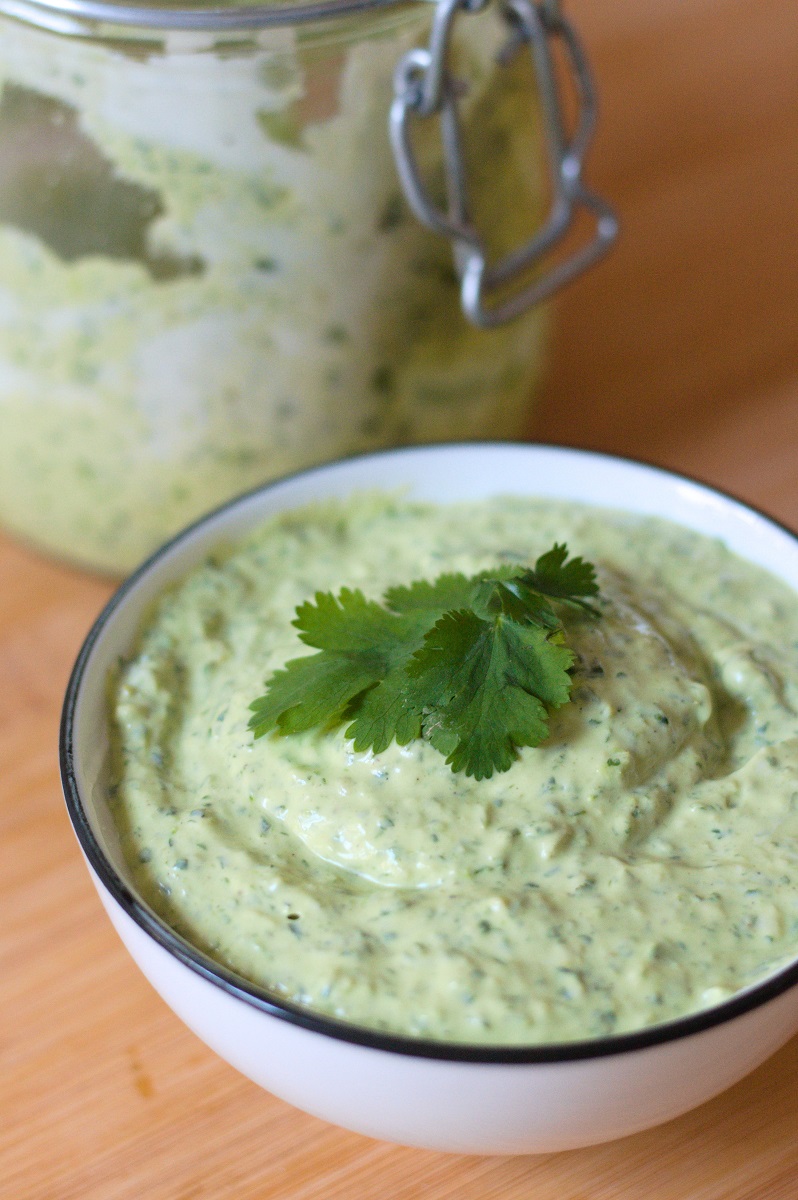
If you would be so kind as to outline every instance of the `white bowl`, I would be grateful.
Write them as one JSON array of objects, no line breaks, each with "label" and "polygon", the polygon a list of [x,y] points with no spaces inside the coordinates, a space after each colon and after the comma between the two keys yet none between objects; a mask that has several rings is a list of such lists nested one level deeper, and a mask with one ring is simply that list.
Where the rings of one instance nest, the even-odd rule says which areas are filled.
[{"label": "white bowl", "polygon": [[665,1121],[707,1100],[755,1068],[798,1030],[798,961],[710,1010],[629,1034],[576,1043],[508,1048],[417,1041],[342,1024],[283,1002],[218,965],[178,936],[135,895],[108,810],[105,782],[108,751],[106,680],[115,659],[129,649],[148,606],[166,585],[181,577],[217,543],[235,538],[277,511],[364,488],[408,488],[410,495],[440,502],[510,492],[568,498],[670,518],[703,533],[723,538],[732,550],[777,574],[798,590],[798,541],[788,530],[732,499],[696,482],[638,463],[576,450],[516,444],[468,444],[393,451],[339,462],[268,485],[221,508],[166,545],[120,588],[95,623],[80,653],[66,694],[61,737],[62,776],[69,814],[101,898],[121,938],[148,979],[185,1023],[222,1057],[264,1088],[318,1117],[371,1136],[420,1147],[474,1154],[516,1154],[566,1149],[616,1138]]}]

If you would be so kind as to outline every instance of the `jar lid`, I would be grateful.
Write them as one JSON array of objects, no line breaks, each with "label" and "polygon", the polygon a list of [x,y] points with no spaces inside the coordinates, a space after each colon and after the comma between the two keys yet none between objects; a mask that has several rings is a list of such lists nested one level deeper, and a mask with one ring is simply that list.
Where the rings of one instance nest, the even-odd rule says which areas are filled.
[{"label": "jar lid", "polygon": [[71,22],[89,22],[101,25],[143,28],[166,31],[175,30],[198,31],[247,30],[325,20],[365,11],[396,7],[403,0],[317,0],[307,3],[264,3],[260,0],[251,3],[224,5],[203,3],[144,5],[117,2],[113,0],[0,0],[0,13],[55,31],[72,32],[68,27]]}]

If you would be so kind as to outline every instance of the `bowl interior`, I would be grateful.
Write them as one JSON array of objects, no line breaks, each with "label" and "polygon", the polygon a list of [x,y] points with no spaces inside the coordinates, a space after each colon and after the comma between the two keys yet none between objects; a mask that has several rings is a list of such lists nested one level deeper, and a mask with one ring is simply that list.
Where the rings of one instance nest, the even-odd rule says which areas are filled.
[{"label": "bowl interior", "polygon": [[798,541],[789,531],[739,502],[699,483],[638,463],[580,451],[526,445],[500,444],[428,447],[377,454],[339,462],[296,475],[235,500],[194,525],[154,555],[118,591],[98,619],[78,659],[66,700],[61,749],[66,772],[74,781],[70,814],[91,865],[115,872],[124,891],[133,892],[108,805],[109,742],[106,713],[108,677],[118,658],[127,653],[151,604],[163,589],[183,576],[211,550],[242,535],[274,513],[310,502],[370,489],[399,490],[414,498],[443,502],[508,493],[572,499],[608,507],[668,518],[705,534],[723,539],[731,550],[773,572],[798,590]]}]

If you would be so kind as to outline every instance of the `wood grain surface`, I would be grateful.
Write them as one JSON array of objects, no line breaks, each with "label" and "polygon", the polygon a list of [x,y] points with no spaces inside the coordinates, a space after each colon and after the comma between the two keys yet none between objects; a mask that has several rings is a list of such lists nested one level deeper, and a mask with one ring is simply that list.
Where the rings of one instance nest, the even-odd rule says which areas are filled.
[{"label": "wood grain surface", "polygon": [[[796,1200],[798,1184],[798,1039],[732,1090],[696,1111],[655,1130],[598,1148],[529,1158],[464,1158],[409,1150],[367,1140],[303,1115],[244,1080],[196,1040],[153,993],[122,949],[93,892],[64,811],[57,774],[57,726],[64,687],[79,643],[110,589],[108,584],[46,559],[0,535],[0,1197],[10,1200],[383,1200],[686,1200]],[[550,376],[530,431],[539,438],[636,455],[697,474],[768,509],[798,529],[798,10],[794,0],[571,0],[567,7],[585,36],[597,70],[603,103],[600,134],[591,161],[590,179],[615,201],[623,221],[623,238],[612,258],[570,289],[559,304]]]}]

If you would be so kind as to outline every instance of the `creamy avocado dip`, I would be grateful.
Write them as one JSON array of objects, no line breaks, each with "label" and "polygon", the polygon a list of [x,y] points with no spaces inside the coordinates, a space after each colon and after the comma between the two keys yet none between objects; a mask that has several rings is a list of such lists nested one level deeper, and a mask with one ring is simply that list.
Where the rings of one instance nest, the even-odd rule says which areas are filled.
[{"label": "creamy avocado dip", "polygon": [[[539,366],[544,317],[538,312],[492,332],[477,331],[462,316],[449,242],[421,227],[402,198],[387,131],[394,69],[405,51],[428,43],[432,4],[398,4],[325,23],[223,33],[96,29],[62,13],[53,33],[5,16],[0,4],[0,521],[35,542],[103,570],[123,573],[180,526],[234,493],[302,466],[358,450],[451,438],[512,437],[522,432]],[[497,256],[527,241],[537,226],[542,186],[534,81],[528,53],[502,66],[496,58],[509,33],[493,5],[488,12],[458,22],[454,63],[469,85],[461,103],[471,205]],[[441,190],[440,132],[436,121],[419,132],[417,151],[426,184]]]},{"label": "creamy avocado dip", "polygon": [[[113,810],[136,884],[155,910],[206,953],[280,996],[345,1020],[417,1036],[490,1043],[531,1043],[588,1038],[639,1028],[713,1005],[794,957],[798,936],[798,605],[787,587],[714,541],[667,522],[569,504],[511,497],[442,507],[364,495],[279,516],[241,543],[221,550],[161,598],[113,685]],[[569,644],[577,655],[571,702],[551,715],[549,739],[536,749],[523,749],[509,771],[478,782],[450,770],[442,756],[424,741],[356,755],[341,732],[252,739],[247,710],[269,674],[305,651],[291,625],[296,606],[319,591],[355,587],[377,599],[389,585],[533,560],[555,541],[563,541],[597,566],[602,616],[564,615]]]}]

